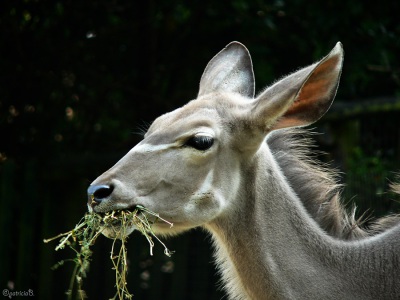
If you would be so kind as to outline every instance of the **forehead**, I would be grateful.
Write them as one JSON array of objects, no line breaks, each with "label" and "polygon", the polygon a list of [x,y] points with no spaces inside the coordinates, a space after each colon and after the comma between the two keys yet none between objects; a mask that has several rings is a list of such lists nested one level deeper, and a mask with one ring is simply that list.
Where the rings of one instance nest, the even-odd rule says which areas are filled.
[{"label": "forehead", "polygon": [[216,110],[211,107],[191,107],[187,105],[165,114],[157,118],[152,124],[149,129],[147,134],[152,134],[161,131],[164,129],[169,130],[180,127],[185,126],[184,130],[185,129],[202,126],[210,126],[214,123],[217,116]]},{"label": "forehead", "polygon": [[165,114],[157,118],[152,124],[146,134],[145,137],[148,143],[157,144],[171,142],[171,140],[175,140],[180,137],[197,133],[197,130],[207,128],[212,129],[217,128],[219,123],[218,119],[219,119],[217,111],[212,106],[199,105],[194,100],[186,105],[171,112]]},{"label": "forehead", "polygon": [[234,122],[249,100],[236,95],[212,94],[205,97],[191,101],[184,106],[173,111],[165,114],[156,119],[150,127],[145,136],[149,143],[165,143],[177,138],[195,134],[207,129],[212,130],[216,135],[226,124]]}]

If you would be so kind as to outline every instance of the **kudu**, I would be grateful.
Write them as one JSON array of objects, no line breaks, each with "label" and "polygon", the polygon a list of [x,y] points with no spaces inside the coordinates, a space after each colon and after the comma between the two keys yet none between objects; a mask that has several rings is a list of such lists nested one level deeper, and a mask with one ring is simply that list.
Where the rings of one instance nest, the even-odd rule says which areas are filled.
[{"label": "kudu", "polygon": [[132,209],[138,204],[158,213],[175,224],[173,228],[157,222],[153,227],[156,234],[173,235],[195,227],[202,227],[211,233],[216,250],[215,258],[222,275],[226,290],[232,299],[400,299],[400,234],[399,217],[395,216],[380,220],[371,232],[358,227],[351,214],[346,213],[339,201],[340,188],[336,183],[336,175],[325,166],[315,162],[304,138],[304,131],[298,129],[316,121],[328,110],[335,96],[342,68],[343,51],[340,43],[323,59],[280,80],[256,96],[251,58],[246,48],[238,42],[232,42],[209,62],[201,78],[198,96],[183,107],[157,118],[145,134],[144,139],[109,170],[95,180],[89,188],[89,210],[99,213],[119,209]]}]

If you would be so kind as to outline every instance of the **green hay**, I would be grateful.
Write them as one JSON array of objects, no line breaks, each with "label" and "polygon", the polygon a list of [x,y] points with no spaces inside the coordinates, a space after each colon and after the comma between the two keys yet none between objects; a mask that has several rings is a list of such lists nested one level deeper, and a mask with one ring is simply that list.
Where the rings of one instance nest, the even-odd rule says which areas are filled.
[{"label": "green hay", "polygon": [[[87,298],[86,294],[82,286],[83,280],[86,276],[88,271],[92,253],[91,247],[104,230],[108,231],[106,235],[113,239],[110,258],[112,262],[115,272],[116,288],[116,293],[112,299],[132,299],[132,295],[127,288],[127,275],[128,271],[127,260],[127,249],[126,244],[129,233],[128,229],[133,226],[143,234],[149,243],[150,251],[150,255],[153,255],[153,251],[154,243],[153,238],[163,245],[165,255],[169,256],[173,253],[166,246],[154,233],[152,229],[152,224],[159,220],[168,223],[172,228],[173,224],[163,219],[157,214],[141,206],[137,206],[134,211],[121,210],[108,212],[104,214],[91,213],[87,213],[76,226],[72,230],[43,241],[46,243],[58,239],[59,243],[54,250],[64,249],[66,245],[75,252],[76,256],[74,259],[62,260],[52,267],[55,269],[63,265],[65,261],[71,261],[75,263],[75,267],[71,277],[68,292],[67,290],[68,299],[72,299],[75,289],[76,299],[83,299]],[[155,217],[154,221],[149,220],[148,215]],[[119,250],[116,242],[119,238],[120,242]]]}]

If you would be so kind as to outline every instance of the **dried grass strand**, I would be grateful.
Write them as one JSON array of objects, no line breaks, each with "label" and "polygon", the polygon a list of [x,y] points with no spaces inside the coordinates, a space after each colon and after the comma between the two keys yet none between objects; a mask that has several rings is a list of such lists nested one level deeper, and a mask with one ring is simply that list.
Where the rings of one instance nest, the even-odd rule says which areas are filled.
[{"label": "dried grass strand", "polygon": [[[155,245],[153,237],[164,247],[164,255],[171,256],[173,252],[169,250],[166,246],[156,235],[152,229],[152,225],[159,220],[166,223],[172,227],[174,224],[162,218],[157,214],[139,205],[134,211],[112,211],[101,215],[94,213],[87,213],[78,223],[75,228],[67,232],[48,239],[44,239],[45,243],[60,239],[58,244],[55,248],[56,251],[63,249],[67,246],[76,253],[75,259],[62,260],[52,267],[53,270],[63,265],[65,261],[73,261],[75,264],[67,293],[68,299],[72,299],[75,289],[77,298],[82,300],[88,297],[83,289],[83,280],[86,276],[88,271],[92,253],[90,247],[93,246],[99,235],[105,230],[112,230],[113,234],[113,239],[110,256],[115,271],[116,289],[116,293],[112,299],[132,299],[133,295],[128,291],[127,284],[128,265],[127,262],[127,249],[126,244],[128,237],[127,230],[133,226],[144,235],[149,244],[150,255],[153,255],[153,249]],[[146,214],[156,217],[154,221],[150,221]],[[120,249],[116,249],[117,240],[120,240]]]}]

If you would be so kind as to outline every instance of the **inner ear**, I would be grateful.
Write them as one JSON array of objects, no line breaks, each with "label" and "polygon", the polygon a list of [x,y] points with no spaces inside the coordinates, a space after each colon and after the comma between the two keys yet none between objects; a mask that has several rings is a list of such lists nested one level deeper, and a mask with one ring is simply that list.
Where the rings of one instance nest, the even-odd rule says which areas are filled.
[{"label": "inner ear", "polygon": [[238,42],[233,42],[229,44],[210,61],[206,67],[200,81],[199,97],[214,92],[228,92],[237,93],[245,97],[254,98],[255,85],[253,69],[250,54],[245,46]]},{"label": "inner ear", "polygon": [[268,131],[283,128],[305,126],[311,124],[319,119],[329,108],[334,99],[336,93],[340,78],[343,60],[343,51],[341,43],[337,43],[333,50],[324,58],[316,63],[285,77],[267,89],[257,97],[253,103],[250,117],[253,122]]},{"label": "inner ear", "polygon": [[[305,126],[313,123],[325,114],[333,102],[338,87],[342,62],[342,58],[339,56],[335,56],[330,59],[317,65],[300,89],[292,104],[279,121],[275,124],[274,129],[298,126]],[[339,65],[340,69],[338,70]]]}]

